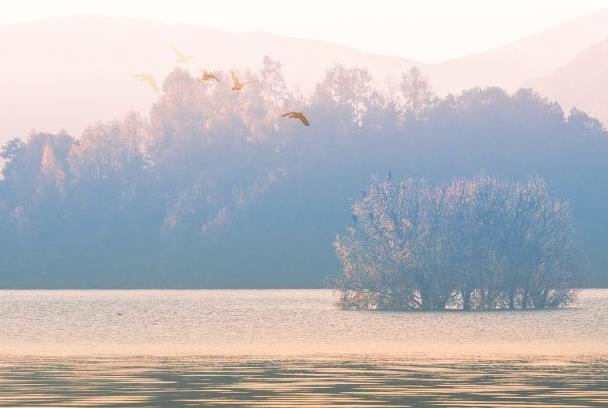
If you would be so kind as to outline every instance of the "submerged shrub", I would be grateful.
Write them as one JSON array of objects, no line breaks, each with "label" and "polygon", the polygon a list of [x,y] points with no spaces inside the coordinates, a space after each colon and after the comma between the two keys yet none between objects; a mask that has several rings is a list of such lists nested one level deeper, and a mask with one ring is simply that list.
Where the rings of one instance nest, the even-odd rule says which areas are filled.
[{"label": "submerged shrub", "polygon": [[551,198],[542,178],[533,178],[525,182],[513,182],[481,175],[471,180],[455,180],[449,185],[432,186],[412,179],[396,182],[385,180],[371,184],[362,198],[353,204],[353,225],[334,242],[343,271],[336,286],[341,295],[339,306],[346,309],[408,310],[552,308],[566,305],[574,300],[583,265],[580,248],[575,241],[571,214],[566,203]]}]

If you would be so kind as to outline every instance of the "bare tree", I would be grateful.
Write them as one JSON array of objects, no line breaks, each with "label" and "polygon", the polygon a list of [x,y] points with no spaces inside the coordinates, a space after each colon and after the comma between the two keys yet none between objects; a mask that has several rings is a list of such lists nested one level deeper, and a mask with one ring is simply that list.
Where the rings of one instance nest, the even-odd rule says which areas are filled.
[{"label": "bare tree", "polygon": [[371,184],[365,196],[353,204],[353,213],[358,222],[336,239],[335,246],[344,271],[336,286],[341,293],[340,306],[344,308],[369,309],[407,309],[440,310],[449,308],[476,309],[561,307],[574,300],[576,292],[573,288],[578,283],[583,264],[579,247],[575,244],[572,222],[567,205],[550,197],[543,179],[535,178],[518,184],[483,175],[469,181],[455,180],[449,185],[431,186],[423,182],[407,179],[398,183],[387,180]]}]

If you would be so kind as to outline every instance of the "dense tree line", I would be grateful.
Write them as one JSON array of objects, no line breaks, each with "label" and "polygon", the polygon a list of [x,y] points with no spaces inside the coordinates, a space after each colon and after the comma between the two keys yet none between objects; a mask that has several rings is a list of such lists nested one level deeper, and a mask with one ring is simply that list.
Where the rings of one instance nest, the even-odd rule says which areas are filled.
[{"label": "dense tree line", "polygon": [[[178,68],[165,79],[160,96],[147,117],[132,112],[119,121],[94,124],[78,138],[65,134],[36,133],[5,143],[0,154],[5,163],[0,184],[0,287],[326,287],[341,270],[330,243],[351,219],[346,210],[374,174],[427,179],[431,183],[444,183],[456,177],[470,177],[484,171],[489,175],[521,180],[537,174],[545,179],[556,196],[570,202],[577,229],[593,272],[591,284],[608,283],[605,229],[608,225],[608,160],[608,139],[600,123],[577,110],[565,116],[560,107],[525,89],[510,95],[497,88],[475,89],[438,99],[417,69],[405,74],[398,85],[377,87],[366,70],[338,65],[330,69],[309,97],[287,88],[278,62],[265,57],[260,71],[238,73],[250,83],[240,92],[231,91],[228,72],[215,72],[221,82],[207,83]],[[304,111],[311,118],[310,128],[280,116],[285,111]]]},{"label": "dense tree line", "polygon": [[353,226],[334,243],[344,272],[337,283],[341,294],[340,304],[342,308],[393,310],[494,309],[503,308],[516,309],[559,307],[571,302],[576,294],[573,288],[579,285],[584,262],[574,236],[572,219],[566,204],[550,197],[542,178],[516,183],[481,175],[469,181],[455,180],[445,185],[431,186],[422,181],[407,179],[398,183],[386,180],[372,184],[363,197],[353,204]]}]

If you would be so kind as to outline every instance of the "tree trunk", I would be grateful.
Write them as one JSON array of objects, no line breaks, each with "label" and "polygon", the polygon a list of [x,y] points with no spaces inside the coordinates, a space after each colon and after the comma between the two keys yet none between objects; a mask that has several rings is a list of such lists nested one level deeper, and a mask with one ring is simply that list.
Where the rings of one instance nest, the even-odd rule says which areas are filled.
[{"label": "tree trunk", "polygon": [[468,311],[471,309],[471,305],[470,298],[471,294],[469,290],[467,289],[462,289],[463,305],[463,310]]},{"label": "tree trunk", "polygon": [[422,309],[425,310],[433,310],[433,305],[430,294],[427,292],[423,292],[422,297]]},{"label": "tree trunk", "polygon": [[486,301],[487,297],[487,290],[482,288],[480,288],[479,293],[480,293],[480,297],[479,308],[483,310],[487,309]]},{"label": "tree trunk", "polygon": [[434,310],[433,294],[431,290],[425,288],[420,290],[421,297],[422,303],[422,309],[425,310]]}]

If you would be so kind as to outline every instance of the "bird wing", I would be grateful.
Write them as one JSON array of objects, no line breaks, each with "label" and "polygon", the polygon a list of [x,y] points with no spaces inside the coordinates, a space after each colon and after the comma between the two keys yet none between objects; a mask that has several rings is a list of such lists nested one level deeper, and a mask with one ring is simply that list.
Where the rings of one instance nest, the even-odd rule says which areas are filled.
[{"label": "bird wing", "polygon": [[174,46],[171,46],[170,48],[175,54],[178,58],[183,59],[189,58],[178,49]]},{"label": "bird wing", "polygon": [[302,113],[301,113],[296,117],[306,126],[310,126],[310,122],[308,118]]},{"label": "bird wing", "polygon": [[154,78],[152,77],[149,77],[144,79],[144,81],[148,83],[154,90],[154,91],[159,92],[159,89],[157,84]]},{"label": "bird wing", "polygon": [[288,112],[281,115],[283,117],[290,117],[297,114],[299,112]]},{"label": "bird wing", "polygon": [[239,79],[236,75],[234,71],[231,71],[231,76],[235,84],[235,85],[239,85],[240,83]]},{"label": "bird wing", "polygon": [[159,92],[159,89],[157,84],[154,78],[151,74],[138,74],[134,75],[134,77],[141,80],[141,81],[145,82],[157,92]]},{"label": "bird wing", "polygon": [[215,80],[219,83],[219,79],[214,74],[210,73],[206,70],[202,69],[204,70],[201,70],[203,74],[203,80]]}]

